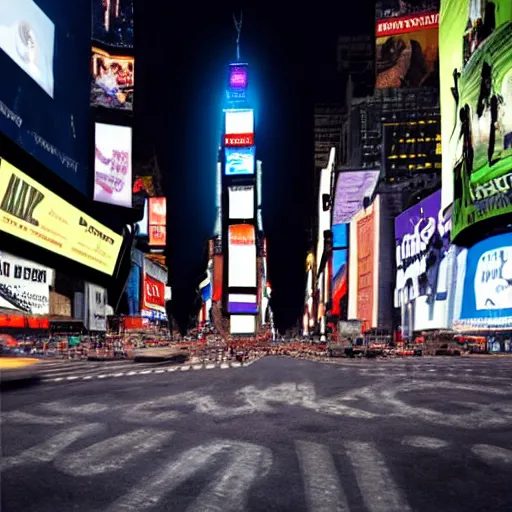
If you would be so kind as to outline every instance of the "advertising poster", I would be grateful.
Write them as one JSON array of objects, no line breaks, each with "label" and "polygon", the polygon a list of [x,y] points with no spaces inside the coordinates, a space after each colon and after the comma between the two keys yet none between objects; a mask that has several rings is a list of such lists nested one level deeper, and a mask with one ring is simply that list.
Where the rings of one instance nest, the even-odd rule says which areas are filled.
[{"label": "advertising poster", "polygon": [[141,267],[133,263],[132,265],[130,273],[127,284],[126,292],[128,303],[129,313],[131,316],[138,315],[140,310],[140,294],[141,272]]},{"label": "advertising poster", "polygon": [[222,299],[223,283],[223,255],[213,255],[213,295],[212,297],[213,301],[219,301]]},{"label": "advertising poster", "polygon": [[234,314],[238,314],[242,313],[249,314],[258,314],[257,296],[252,294],[229,294],[228,301],[228,312]]},{"label": "advertising poster", "polygon": [[123,237],[96,221],[32,179],[6,161],[0,158],[0,230],[25,241],[36,245],[111,276],[114,272],[123,241]]},{"label": "advertising poster", "polygon": [[166,225],[166,197],[150,197],[149,200],[149,225]]},{"label": "advertising poster", "polygon": [[255,333],[256,327],[256,317],[253,315],[231,315],[230,318],[230,334],[239,335],[250,335]]},{"label": "advertising poster", "polygon": [[134,9],[133,0],[92,0],[92,39],[110,47],[121,48],[132,48],[134,39]]},{"label": "advertising poster", "polygon": [[396,271],[395,307],[401,307],[414,301],[414,330],[433,328],[439,329],[448,327],[447,253],[449,249],[450,227],[450,220],[444,217],[441,210],[441,191],[437,191],[403,213],[395,219],[395,237]]},{"label": "advertising poster", "polygon": [[235,103],[245,101],[246,97],[248,81],[248,65],[243,63],[236,63],[228,66],[228,82],[226,90],[226,94],[228,101]]},{"label": "advertising poster", "polygon": [[333,238],[333,248],[335,249],[342,248],[346,248],[348,245],[347,229],[348,230],[347,224],[338,224],[332,226]]},{"label": "advertising poster", "polygon": [[424,86],[437,88],[439,84],[439,58],[438,37],[439,15],[435,10],[430,12],[415,13],[377,20],[376,27],[376,88],[414,88]]},{"label": "advertising poster", "polygon": [[71,2],[57,2],[53,0],[0,0],[0,66],[2,79],[0,83],[0,130],[43,164],[84,194],[89,194],[88,155],[88,96],[89,72],[87,63],[89,59],[91,28],[89,23],[84,23],[91,13],[90,0],[78,0]]},{"label": "advertising poster", "polygon": [[236,175],[252,175],[255,171],[255,146],[244,148],[225,148],[225,175],[229,176]]},{"label": "advertising poster", "polygon": [[252,134],[254,133],[254,110],[250,109],[229,109],[224,111],[225,113],[225,135]]},{"label": "advertising poster", "polygon": [[347,294],[347,263],[348,249],[334,249],[332,255],[332,273],[333,277],[332,286],[332,315],[341,315],[341,306],[340,308],[341,301]]},{"label": "advertising poster", "polygon": [[32,315],[45,315],[49,314],[49,303],[50,287],[53,283],[54,275],[54,270],[28,260],[26,260],[4,252],[0,252],[0,308],[13,309]]},{"label": "advertising poster", "polygon": [[144,309],[158,311],[164,313],[166,312],[165,305],[165,284],[151,277],[146,273],[144,276]]},{"label": "advertising poster", "polygon": [[512,212],[512,0],[477,1],[467,0],[443,0],[441,7],[440,48],[442,57],[440,70],[441,82],[442,136],[443,156],[442,169],[443,177],[443,208],[453,202],[453,238],[466,229],[481,221]]},{"label": "advertising poster", "polygon": [[156,247],[164,247],[166,244],[166,226],[158,225],[150,225],[149,228],[149,245]]},{"label": "advertising poster", "polygon": [[459,318],[454,321],[454,328],[468,331],[486,329],[512,329],[512,239],[509,233],[489,238],[476,244],[465,252],[465,258],[459,258],[459,270],[464,274]]},{"label": "advertising poster", "polygon": [[132,127],[95,123],[95,179],[94,200],[119,206],[131,208],[132,204]]},{"label": "advertising poster", "polygon": [[133,111],[134,84],[134,74],[135,70],[134,57],[123,54],[113,54],[96,47],[92,47],[91,68],[92,73],[91,94],[91,106],[96,107],[114,108],[120,110]]},{"label": "advertising poster", "polygon": [[349,223],[358,212],[364,208],[364,197],[372,198],[379,179],[380,171],[376,170],[358,171],[340,172],[337,177],[334,202],[333,220],[333,224],[340,224]]},{"label": "advertising poster", "polygon": [[378,257],[375,253],[374,241],[375,223],[375,214],[373,209],[367,215],[357,221],[356,227],[357,231],[357,318],[363,321],[363,332],[374,327],[374,280],[375,262]]},{"label": "advertising poster", "polygon": [[228,269],[228,287],[257,287],[256,256],[256,250],[255,227],[250,224],[239,224],[229,226]]},{"label": "advertising poster", "polygon": [[85,304],[86,308],[85,322],[85,326],[89,331],[102,332],[106,332],[107,324],[107,315],[106,311],[107,307],[107,290],[91,283],[85,283]]},{"label": "advertising poster", "polygon": [[229,187],[229,219],[245,219],[249,220],[254,218],[254,186],[237,186],[235,187]]}]

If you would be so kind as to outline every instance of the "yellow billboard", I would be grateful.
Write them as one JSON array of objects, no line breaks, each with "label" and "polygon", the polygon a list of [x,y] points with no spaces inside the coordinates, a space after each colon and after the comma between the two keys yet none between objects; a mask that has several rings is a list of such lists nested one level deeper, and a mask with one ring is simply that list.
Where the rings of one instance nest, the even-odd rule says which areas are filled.
[{"label": "yellow billboard", "polygon": [[0,159],[0,230],[106,274],[113,275],[123,240],[123,237],[88,216],[25,174],[5,160]]}]

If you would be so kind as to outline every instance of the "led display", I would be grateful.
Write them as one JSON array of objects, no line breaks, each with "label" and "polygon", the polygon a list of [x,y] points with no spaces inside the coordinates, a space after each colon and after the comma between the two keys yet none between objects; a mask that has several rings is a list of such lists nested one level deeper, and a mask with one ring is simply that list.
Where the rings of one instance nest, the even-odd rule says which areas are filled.
[{"label": "led display", "polygon": [[224,145],[227,147],[243,147],[254,146],[254,133],[244,133],[242,134],[237,134],[225,135],[224,140]]},{"label": "led display", "polygon": [[134,57],[126,55],[115,55],[95,47],[92,47],[92,60],[91,64],[92,72],[91,97],[91,106],[98,107],[112,108],[129,111],[133,111],[134,77]]},{"label": "led display", "polygon": [[119,206],[132,207],[132,127],[95,123],[95,177],[94,200]]},{"label": "led display", "polygon": [[254,174],[255,168],[255,147],[241,148],[225,148],[225,175],[229,176],[238,175],[250,175]]},{"label": "led display", "polygon": [[254,111],[251,109],[231,109],[229,110],[225,110],[225,135],[238,134],[254,134]]},{"label": "led display", "polygon": [[243,313],[250,314],[248,313],[257,314],[258,312],[257,297],[253,294],[229,294],[228,299],[228,313]]},{"label": "led display", "polygon": [[123,238],[91,217],[82,212],[63,199],[40,184],[3,159],[0,159],[0,230],[9,234],[109,275],[113,275],[122,245]]},{"label": "led display", "polygon": [[134,33],[134,9],[133,0],[92,0],[92,38],[106,45],[117,48],[129,48],[133,47]]},{"label": "led display", "polygon": [[256,317],[252,315],[231,315],[230,318],[230,334],[239,335],[251,335],[255,333],[256,327]]},{"label": "led display", "polygon": [[247,81],[248,77],[247,70],[248,72],[247,65],[231,65],[229,68],[229,85],[230,89],[247,89]]},{"label": "led display", "polygon": [[149,246],[160,246],[162,247],[166,245],[166,225],[149,225]]},{"label": "led display", "polygon": [[255,226],[248,224],[238,224],[229,226],[229,231],[228,280],[228,287],[257,287],[256,270],[256,253]]},{"label": "led display", "polygon": [[338,173],[336,184],[335,192],[333,216],[333,224],[341,224],[350,222],[355,215],[364,208],[364,198],[372,198],[376,188],[379,179],[380,171],[374,170],[366,171],[350,171]]},{"label": "led display", "polygon": [[454,327],[461,330],[508,329],[512,328],[512,240],[510,234],[504,234],[489,238],[476,244],[468,250],[461,253],[458,258],[458,265],[457,294],[459,298],[459,302],[455,316]]},{"label": "led display", "polygon": [[43,164],[83,193],[89,193],[88,154],[88,104],[89,72],[87,64],[89,58],[91,27],[84,19],[88,19],[91,11],[90,0],[78,0],[71,2],[58,2],[54,0],[0,0],[0,66],[2,79],[0,83],[0,130]]},{"label": "led display", "polygon": [[146,198],[144,202],[144,215],[142,220],[137,223],[139,230],[138,235],[142,237],[148,236],[148,199]]},{"label": "led display", "polygon": [[254,219],[254,186],[238,186],[236,187],[229,187],[229,219]]},{"label": "led display", "polygon": [[345,248],[348,246],[347,231],[347,224],[339,224],[332,226],[333,238],[333,248],[337,249],[338,248]]},{"label": "led display", "polygon": [[440,40],[441,60],[440,74],[441,80],[442,136],[443,157],[442,162],[443,194],[443,208],[453,202],[453,222],[452,235],[455,240],[459,233],[481,221],[512,212],[512,85],[512,0],[477,1],[465,0],[443,0],[441,7]]},{"label": "led display", "polygon": [[149,197],[149,246],[166,246],[166,197]]},{"label": "led display", "polygon": [[335,249],[332,254],[332,315],[340,315],[341,311],[340,306],[341,300],[347,295],[347,265],[348,249]]},{"label": "led display", "polygon": [[433,12],[416,13],[377,21],[376,30],[376,88],[398,88],[403,87],[414,88],[422,86],[433,87],[438,87],[439,54],[438,39],[439,13]]}]

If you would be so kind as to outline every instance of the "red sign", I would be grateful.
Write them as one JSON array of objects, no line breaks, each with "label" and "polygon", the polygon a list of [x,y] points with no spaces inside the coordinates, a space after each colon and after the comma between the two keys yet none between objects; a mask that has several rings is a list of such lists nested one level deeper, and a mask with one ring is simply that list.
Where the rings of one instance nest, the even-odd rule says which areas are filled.
[{"label": "red sign", "polygon": [[227,147],[237,147],[254,146],[254,133],[249,133],[247,134],[235,134],[225,135],[224,144]]},{"label": "red sign", "polygon": [[165,287],[164,283],[160,282],[146,274],[144,276],[144,309],[154,310],[161,311],[165,312]]},{"label": "red sign", "polygon": [[166,223],[166,197],[149,197],[149,225],[159,225],[164,226]]},{"label": "red sign", "polygon": [[149,320],[141,317],[124,317],[123,320],[124,329],[129,330],[143,329],[143,328],[148,326],[149,322]]},{"label": "red sign", "polygon": [[166,246],[166,226],[156,225],[149,225],[149,246]]},{"label": "red sign", "polygon": [[376,36],[377,38],[413,32],[421,30],[437,28],[439,27],[439,13],[435,12],[428,12],[430,13],[413,14],[406,16],[379,20],[376,24]]},{"label": "red sign", "polygon": [[14,315],[2,314],[0,317],[0,327],[7,328],[20,328],[41,329],[49,329],[49,320],[45,318],[33,317],[26,317],[22,315]]}]

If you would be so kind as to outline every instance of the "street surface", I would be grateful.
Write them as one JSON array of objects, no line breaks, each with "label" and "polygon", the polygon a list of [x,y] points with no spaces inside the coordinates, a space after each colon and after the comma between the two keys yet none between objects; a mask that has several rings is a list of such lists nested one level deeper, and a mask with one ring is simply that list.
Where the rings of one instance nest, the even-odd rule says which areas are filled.
[{"label": "street surface", "polygon": [[126,512],[165,511],[220,512],[262,511],[359,512],[503,512],[512,510],[512,358],[422,358],[402,360],[344,361],[333,365],[289,358],[266,357],[246,367],[200,371],[178,371],[97,379],[50,382],[2,393],[1,458],[1,510],[32,512]]}]

